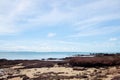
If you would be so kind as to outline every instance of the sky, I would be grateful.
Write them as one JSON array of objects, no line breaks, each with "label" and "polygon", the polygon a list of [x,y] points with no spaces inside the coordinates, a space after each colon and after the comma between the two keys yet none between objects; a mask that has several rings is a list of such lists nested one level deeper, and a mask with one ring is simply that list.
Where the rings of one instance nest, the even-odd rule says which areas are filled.
[{"label": "sky", "polygon": [[0,51],[26,51],[47,52],[66,52],[64,51],[71,52],[120,52],[120,0],[0,0]]}]

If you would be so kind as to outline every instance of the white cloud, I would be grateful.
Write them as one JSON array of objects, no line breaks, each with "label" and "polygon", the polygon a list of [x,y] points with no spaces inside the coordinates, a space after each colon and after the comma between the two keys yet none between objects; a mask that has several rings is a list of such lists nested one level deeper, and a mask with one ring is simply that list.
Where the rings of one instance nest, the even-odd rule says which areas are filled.
[{"label": "white cloud", "polygon": [[[41,1],[24,0],[19,0],[21,1],[9,1],[11,2],[2,1],[3,6],[0,6],[1,7],[5,8],[6,10],[7,11],[1,10],[0,11],[1,12],[5,11],[3,12],[6,14],[0,14],[0,21],[2,21],[2,25],[1,23],[0,26],[2,29],[1,31],[0,29],[0,33],[6,34],[11,32],[10,30],[15,33],[20,31],[29,29],[30,28],[34,28],[34,27],[39,25],[40,27],[43,26],[50,25],[48,26],[58,24],[59,22],[63,22],[63,20],[66,21],[70,20],[72,16],[72,14],[67,12],[62,12],[57,5],[61,5],[61,3],[59,3],[56,1],[50,1],[49,5],[48,2],[48,1],[41,0]],[[47,8],[52,8],[46,12],[44,8],[44,10],[42,10],[43,6],[45,8],[46,6],[50,6]],[[19,21],[24,21],[26,22],[22,24],[22,22],[20,25]],[[8,26],[10,27],[9,32],[7,29]],[[55,7],[55,2],[57,2],[57,4]],[[4,33],[3,31],[4,28]],[[9,24],[7,25],[5,24]],[[43,5],[44,4],[46,5]]]},{"label": "white cloud", "polygon": [[[73,25],[73,26],[78,27],[81,29],[79,30],[91,27],[93,25],[94,25],[107,21],[113,20],[120,19],[120,18],[119,14],[113,13],[115,14],[109,14],[96,16],[93,16],[89,18],[78,22]],[[90,26],[89,27],[89,25],[90,25]]]},{"label": "white cloud", "polygon": [[111,38],[108,40],[113,41],[119,40],[116,38]]},{"label": "white cloud", "polygon": [[22,18],[18,17],[20,14],[24,14],[24,12],[28,7],[28,0],[13,1],[9,0],[10,1],[4,1],[6,0],[2,1],[4,0],[0,1],[1,2],[0,5],[0,13],[1,11],[0,16],[0,23],[1,21],[0,26],[0,35],[7,35],[14,34],[18,32],[19,32],[20,28],[19,28],[17,24],[16,26],[16,19],[20,18],[20,19]]},{"label": "white cloud", "polygon": [[25,14],[25,13],[31,6],[31,1],[29,0],[21,0],[17,2],[14,6],[15,6],[11,11],[8,17],[11,19],[13,19],[18,16],[24,14]]},{"label": "white cloud", "polygon": [[[73,35],[70,36],[74,37],[93,36],[98,35],[109,34],[114,32],[118,32],[120,30],[120,26],[118,25],[111,25],[105,26],[103,25],[101,24],[105,24],[103,23],[116,20],[119,20],[120,18],[119,13],[120,15],[119,8],[120,8],[119,5],[120,2],[117,0],[114,1],[110,0],[111,1],[105,0],[101,0],[97,1],[87,4],[80,6],[77,8],[76,9],[81,17],[78,18],[80,19],[73,24],[74,30],[75,30]],[[98,26],[101,25],[103,26]],[[109,1],[109,5],[108,3]]]},{"label": "white cloud", "polygon": [[56,35],[56,33],[48,33],[48,35],[47,35],[49,38],[57,36]]},{"label": "white cloud", "polygon": [[52,41],[48,40],[34,41],[27,40],[25,41],[17,41],[15,40],[11,42],[9,41],[5,41],[5,40],[1,42],[0,49],[4,51],[39,51],[43,52],[56,51],[69,51],[73,52],[75,51],[90,52],[105,52],[105,51],[109,52],[120,51],[119,48],[120,43],[116,42],[117,43],[113,42],[109,42],[107,41],[101,42],[92,42],[88,43],[84,42],[73,42],[67,41],[51,40]]},{"label": "white cloud", "polygon": [[[117,13],[113,11],[116,10],[120,7],[118,7],[119,3],[119,0],[111,1],[113,0],[105,0],[93,1],[86,4],[85,2],[84,4],[75,6],[76,2],[75,4],[74,1],[64,1],[66,0],[56,1],[50,0],[49,2],[46,0],[39,0],[41,1],[34,0],[36,1],[29,0],[11,1],[4,0],[4,1],[2,0],[1,3],[3,6],[0,6],[2,9],[2,7],[5,8],[0,11],[1,12],[5,11],[3,12],[6,14],[0,14],[0,21],[2,20],[4,21],[2,25],[0,23],[0,27],[5,28],[3,29],[7,31],[5,32],[10,32],[6,30],[7,28],[7,26],[11,26],[10,28],[11,28],[13,32],[17,32],[21,31],[25,29],[26,30],[30,28],[35,28],[35,26],[41,26],[39,27],[45,26],[49,26],[58,24],[62,22],[64,23],[67,22],[72,25],[72,23],[78,24],[85,23],[85,25],[87,20],[88,24],[91,23],[91,25],[95,21],[99,23],[101,21],[99,20],[103,21],[107,19],[107,20],[110,19],[105,16],[102,17],[106,17],[101,19],[101,16],[97,18],[100,18],[100,20],[95,18],[90,18],[92,15],[92,17],[96,16],[95,17],[101,14],[102,15],[109,15],[109,13],[113,13],[111,14]],[[25,23],[20,24],[19,21],[25,21]],[[117,17],[119,17],[118,14]],[[112,19],[114,17],[113,15]],[[47,9],[50,8],[49,10]],[[80,22],[83,21],[85,22]],[[2,34],[2,29],[1,32]],[[109,1],[109,5],[108,3]],[[9,24],[6,25],[5,24]],[[85,26],[84,24],[83,26]],[[116,16],[115,17],[116,19]]]},{"label": "white cloud", "polygon": [[[119,20],[120,18],[119,13],[120,15],[120,10],[119,12],[120,6],[120,0],[95,0],[91,2],[87,3],[82,4],[76,3],[75,2],[77,1],[71,0],[45,0],[1,0],[0,3],[0,35],[16,34],[16,33],[20,32],[22,37],[23,34],[23,41],[26,38],[24,38],[27,34],[24,36],[24,33],[21,32],[24,31],[28,32],[27,31],[39,27],[53,26],[55,27],[60,26],[61,28],[65,27],[68,27],[66,28],[64,28],[66,33],[69,35],[72,35],[72,37],[90,36],[110,34],[115,32],[119,32],[120,30],[120,26],[118,25],[98,26],[102,23],[112,20]],[[27,40],[29,41],[21,42],[21,44],[18,42],[11,42],[9,41],[5,43],[0,43],[3,44],[0,48],[4,50],[24,50],[43,51],[83,51],[96,50],[100,51],[97,49],[101,48],[101,50],[107,46],[108,50],[110,45],[111,49],[117,45],[114,43],[107,43],[107,42],[102,44],[96,43],[94,47],[92,43],[85,43],[65,41],[47,41],[43,40],[36,44],[30,42],[34,42]],[[49,33],[45,35],[50,38],[56,36],[56,33]],[[116,38],[111,38],[110,41],[115,41],[118,39]],[[64,23],[66,23],[69,25],[64,25]],[[67,32],[67,28],[69,28]],[[39,38],[42,39],[42,37]],[[33,40],[32,37],[31,40]],[[72,28],[70,27],[73,26]],[[45,30],[47,29],[46,27]],[[42,44],[40,45],[37,44]]]},{"label": "white cloud", "polygon": [[97,27],[91,27],[87,29],[82,30],[75,34],[68,37],[83,37],[94,36],[98,35],[96,36],[100,35],[104,35],[109,34],[116,32],[118,32],[120,30],[120,26],[107,26],[103,27],[95,28]]}]

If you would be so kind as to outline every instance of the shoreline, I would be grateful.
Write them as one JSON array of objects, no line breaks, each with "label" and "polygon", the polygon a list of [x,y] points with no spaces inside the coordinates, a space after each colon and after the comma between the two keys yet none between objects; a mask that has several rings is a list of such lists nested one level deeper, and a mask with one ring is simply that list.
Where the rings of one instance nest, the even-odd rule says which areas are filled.
[{"label": "shoreline", "polygon": [[58,61],[55,60],[58,58],[50,58],[47,60],[14,60],[0,59],[0,80],[35,80],[80,80],[78,79],[85,80],[119,80],[120,78],[120,54],[119,57],[117,53],[117,55],[105,55],[101,54],[103,55],[97,55],[93,57],[82,57],[78,56],[62,58],[62,60]]}]

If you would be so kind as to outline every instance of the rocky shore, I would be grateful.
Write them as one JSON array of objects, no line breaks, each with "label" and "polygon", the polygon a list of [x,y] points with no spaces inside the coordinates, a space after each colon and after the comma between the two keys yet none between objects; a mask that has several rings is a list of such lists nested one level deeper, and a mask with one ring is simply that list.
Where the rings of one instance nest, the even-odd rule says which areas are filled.
[{"label": "rocky shore", "polygon": [[50,61],[38,60],[12,60],[0,59],[0,80],[120,80],[120,57],[118,56],[104,56],[100,57],[96,56],[98,57],[73,57],[65,58],[64,60],[58,61],[54,60]]}]

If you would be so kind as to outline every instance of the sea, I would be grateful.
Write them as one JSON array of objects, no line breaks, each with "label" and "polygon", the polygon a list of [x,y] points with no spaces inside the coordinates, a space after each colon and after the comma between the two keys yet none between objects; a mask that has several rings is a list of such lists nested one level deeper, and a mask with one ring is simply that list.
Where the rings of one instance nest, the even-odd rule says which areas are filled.
[{"label": "sea", "polygon": [[26,59],[31,60],[36,59],[40,60],[41,59],[54,58],[62,58],[69,57],[80,54],[81,56],[81,54],[85,55],[89,55],[91,53],[89,52],[0,52],[0,59],[9,59],[14,60],[18,59],[16,60],[21,59]]}]

